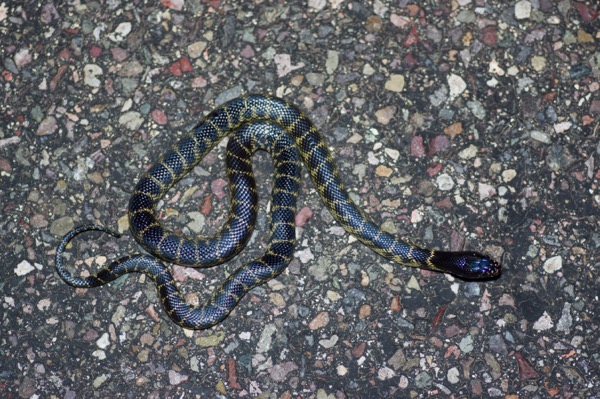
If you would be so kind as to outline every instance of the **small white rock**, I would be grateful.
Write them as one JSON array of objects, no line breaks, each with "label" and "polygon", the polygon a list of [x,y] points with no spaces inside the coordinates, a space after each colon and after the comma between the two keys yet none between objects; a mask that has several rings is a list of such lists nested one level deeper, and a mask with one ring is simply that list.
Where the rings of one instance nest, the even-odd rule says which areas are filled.
[{"label": "small white rock", "polygon": [[397,161],[399,157],[400,154],[398,150],[393,149],[389,148],[385,148],[384,152],[385,150],[386,155],[393,159],[395,161]]},{"label": "small white rock", "polygon": [[466,148],[459,152],[459,157],[462,159],[470,159],[474,158],[477,154],[478,153],[478,149],[475,145],[471,144]]},{"label": "small white rock", "polygon": [[392,74],[387,81],[384,86],[385,89],[394,92],[402,92],[404,88],[405,84],[405,79],[403,75],[397,74]]},{"label": "small white rock", "polygon": [[509,169],[502,172],[502,177],[503,181],[507,183],[511,181],[515,178],[517,174],[516,170],[513,169]]},{"label": "small white rock", "polygon": [[535,140],[542,143],[546,144],[550,144],[551,140],[549,136],[545,133],[537,130],[534,130],[530,132],[530,137]]},{"label": "small white rock", "polygon": [[459,378],[460,374],[459,370],[455,367],[452,367],[452,368],[448,370],[447,375],[448,382],[452,383],[450,384],[455,384],[459,382],[460,380]]},{"label": "small white rock", "polygon": [[119,124],[120,124],[133,131],[138,130],[144,120],[142,116],[139,112],[134,111],[130,111],[123,114],[119,117]]},{"label": "small white rock", "polygon": [[417,209],[416,209],[411,212],[411,222],[412,224],[416,224],[422,221],[423,219],[423,217],[422,212]]},{"label": "small white rock", "polygon": [[447,79],[447,81],[450,91],[450,98],[453,99],[460,95],[466,90],[467,86],[465,81],[459,76],[455,74],[450,74]]},{"label": "small white rock", "polygon": [[84,76],[84,83],[89,86],[94,87],[100,87],[101,83],[100,79],[97,77],[103,74],[103,70],[99,66],[95,64],[88,64],[84,66],[83,74]]},{"label": "small white rock", "polygon": [[339,376],[345,376],[348,372],[348,368],[342,365],[338,365],[336,369]]},{"label": "small white rock", "polygon": [[121,22],[113,32],[107,35],[109,39],[115,42],[120,42],[124,40],[128,35],[131,31],[133,25],[129,22]]},{"label": "small white rock", "polygon": [[539,72],[543,71],[546,67],[547,65],[547,61],[545,57],[536,55],[532,57],[531,61],[531,65],[534,70],[538,72]]},{"label": "small white rock", "polygon": [[439,189],[443,191],[447,191],[452,189],[453,188],[455,184],[451,177],[447,174],[443,173],[445,174],[440,174],[436,179],[437,184]]},{"label": "small white rock", "polygon": [[554,325],[554,324],[550,316],[547,312],[544,312],[542,316],[534,323],[533,328],[534,330],[539,331],[543,331],[551,329]]},{"label": "small white rock", "polygon": [[33,265],[26,260],[24,260],[18,264],[14,271],[17,276],[22,276],[26,275],[35,269]]},{"label": "small white rock", "polygon": [[562,133],[570,129],[572,125],[572,123],[568,121],[563,121],[565,122],[562,122],[554,124],[554,129],[556,133]]},{"label": "small white rock", "polygon": [[110,344],[110,340],[109,335],[108,333],[104,333],[96,342],[96,345],[101,349],[106,349]]},{"label": "small white rock", "polygon": [[378,372],[378,376],[377,378],[382,381],[384,381],[393,378],[395,375],[395,371],[387,367],[382,367]]},{"label": "small white rock", "polygon": [[515,18],[520,20],[522,19],[526,19],[530,18],[531,14],[532,6],[530,2],[526,0],[522,0],[522,1],[517,2],[515,6]]},{"label": "small white rock", "polygon": [[547,273],[552,274],[562,268],[562,258],[560,255],[547,259],[544,263],[543,268]]},{"label": "small white rock", "polygon": [[483,200],[491,197],[495,195],[496,191],[495,187],[485,183],[479,183],[478,187],[479,197],[480,195],[480,200]]}]

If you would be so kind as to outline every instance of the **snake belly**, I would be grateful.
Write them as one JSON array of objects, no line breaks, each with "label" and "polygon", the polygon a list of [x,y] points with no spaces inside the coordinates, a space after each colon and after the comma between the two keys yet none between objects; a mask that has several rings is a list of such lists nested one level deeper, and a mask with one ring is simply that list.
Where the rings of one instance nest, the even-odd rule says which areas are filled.
[{"label": "snake belly", "polygon": [[[380,255],[396,263],[451,274],[464,279],[489,279],[501,274],[501,265],[488,256],[469,251],[454,252],[436,251],[411,244],[384,231],[353,203],[344,188],[332,155],[317,128],[297,107],[279,98],[257,95],[235,99],[217,108],[207,116],[143,175],[136,185],[130,200],[128,212],[131,232],[138,243],[152,255],[165,261],[195,267],[207,267],[222,263],[239,253],[252,233],[257,212],[257,199],[250,158],[253,151],[260,149],[269,151],[274,159],[275,168],[270,219],[270,234],[265,254],[260,258],[241,267],[218,288],[204,305],[197,307],[187,304],[175,284],[168,268],[151,256],[135,255],[118,260],[88,278],[73,277],[63,266],[62,257],[66,244],[77,234],[90,230],[100,230],[116,236],[112,231],[96,225],[81,226],[68,233],[60,243],[56,256],[56,267],[61,278],[75,287],[88,287],[102,285],[126,273],[141,272],[151,277],[157,286],[162,303],[172,320],[181,326],[192,329],[205,329],[220,323],[248,291],[281,273],[292,259],[295,242],[294,216],[299,188],[299,157],[301,157],[310,174],[315,188],[335,220],[349,233]],[[156,216],[156,206],[171,187],[190,171],[223,138],[233,132],[227,147],[227,166],[231,198],[229,218],[217,235],[208,238],[184,237],[163,226]]]}]

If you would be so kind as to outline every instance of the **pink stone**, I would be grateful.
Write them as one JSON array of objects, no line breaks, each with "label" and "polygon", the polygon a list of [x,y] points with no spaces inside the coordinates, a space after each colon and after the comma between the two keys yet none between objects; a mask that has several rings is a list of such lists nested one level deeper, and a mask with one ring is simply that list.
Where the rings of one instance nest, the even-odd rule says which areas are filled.
[{"label": "pink stone", "polygon": [[420,157],[424,156],[426,152],[425,149],[423,137],[419,136],[413,136],[413,137],[411,141],[411,154],[416,157]]},{"label": "pink stone", "polygon": [[497,36],[496,27],[492,26],[489,26],[483,30],[482,41],[489,46],[494,47],[497,45]]},{"label": "pink stone", "polygon": [[578,2],[573,2],[574,7],[576,8],[580,15],[584,23],[590,23],[594,21],[597,17],[599,13],[600,12],[592,8],[588,5],[584,3]]},{"label": "pink stone", "polygon": [[240,53],[241,56],[245,58],[252,58],[255,56],[255,52],[251,45],[247,44],[244,48]]},{"label": "pink stone", "polygon": [[449,138],[443,135],[439,135],[430,140],[430,146],[429,155],[432,155],[438,152],[440,152],[444,151],[450,147],[450,143]]},{"label": "pink stone", "polygon": [[99,46],[95,44],[93,44],[90,48],[89,52],[92,57],[96,58],[100,56],[102,52],[102,48]]},{"label": "pink stone", "polygon": [[213,193],[217,198],[222,199],[226,194],[224,190],[223,190],[228,184],[226,180],[221,178],[214,180],[211,184],[211,189]]},{"label": "pink stone", "polygon": [[300,227],[303,227],[306,223],[307,221],[311,219],[313,215],[313,211],[309,208],[308,207],[304,207],[296,214],[295,219],[295,224]]},{"label": "pink stone", "polygon": [[151,114],[152,118],[157,124],[161,125],[165,125],[167,122],[167,117],[165,113],[162,110],[158,109],[154,109]]},{"label": "pink stone", "polygon": [[116,47],[110,49],[113,58],[115,61],[120,62],[124,61],[128,56],[128,52],[125,50],[121,48]]}]

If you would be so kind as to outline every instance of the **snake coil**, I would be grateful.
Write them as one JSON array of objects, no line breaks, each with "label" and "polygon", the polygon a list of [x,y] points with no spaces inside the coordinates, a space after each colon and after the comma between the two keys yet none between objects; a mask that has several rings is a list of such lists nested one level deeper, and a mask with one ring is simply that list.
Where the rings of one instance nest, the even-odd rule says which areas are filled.
[{"label": "snake coil", "polygon": [[[79,226],[65,235],[56,250],[56,266],[59,276],[69,285],[86,288],[103,285],[127,273],[138,272],[148,275],[156,285],[163,305],[171,319],[180,326],[191,329],[205,329],[220,323],[233,309],[248,291],[280,274],[292,259],[295,245],[295,229],[294,218],[300,183],[301,157],[323,201],[337,222],[348,232],[377,253],[396,263],[451,274],[466,279],[488,279],[501,274],[501,265],[489,257],[475,252],[445,252],[419,247],[388,234],[379,227],[352,202],[344,188],[332,156],[318,130],[298,108],[279,98],[255,95],[235,99],[217,108],[207,116],[143,175],[135,187],[128,206],[130,231],[138,243],[152,255],[134,255],[117,260],[88,277],[75,277],[63,266],[63,254],[66,246],[73,237],[85,231],[98,230],[119,237],[118,233],[97,225]],[[219,141],[233,132],[227,146],[226,159],[231,201],[228,219],[217,235],[206,238],[188,238],[178,235],[161,224],[156,215],[156,206],[173,185],[194,168]],[[240,252],[248,240],[254,228],[257,211],[256,186],[252,172],[251,154],[257,150],[267,150],[273,157],[275,168],[270,215],[270,231],[265,253],[259,258],[241,267],[227,278],[203,306],[196,307],[188,304],[178,289],[168,268],[157,259],[194,267],[207,267],[223,263]]]}]

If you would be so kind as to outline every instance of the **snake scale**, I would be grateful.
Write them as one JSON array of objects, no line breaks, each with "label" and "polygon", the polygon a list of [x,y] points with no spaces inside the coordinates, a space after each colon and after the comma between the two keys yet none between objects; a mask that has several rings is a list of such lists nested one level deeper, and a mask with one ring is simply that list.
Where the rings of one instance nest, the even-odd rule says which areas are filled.
[{"label": "snake scale", "polygon": [[[119,237],[118,233],[98,225],[80,226],[67,233],[58,246],[56,253],[56,269],[61,278],[70,285],[85,288],[103,285],[127,273],[137,272],[147,274],[156,284],[163,306],[172,320],[180,326],[191,329],[206,329],[220,323],[235,307],[248,291],[280,274],[292,259],[295,245],[295,213],[300,184],[300,171],[302,159],[321,198],[337,222],[349,233],[380,255],[396,263],[451,274],[466,279],[487,279],[498,276],[502,270],[500,264],[489,257],[475,252],[443,252],[420,247],[397,238],[384,231],[353,203],[344,188],[332,155],[317,128],[297,107],[279,98],[259,95],[236,98],[215,109],[156,162],[139,180],[129,201],[128,211],[130,230],[137,242],[152,255],[132,255],[115,261],[88,277],[74,277],[63,265],[63,254],[68,243],[75,236],[85,231],[97,230]],[[227,145],[226,160],[231,201],[228,219],[216,236],[205,238],[184,238],[163,226],[156,216],[157,204],[174,184],[194,168],[219,141],[231,133],[231,137]],[[257,150],[267,150],[274,159],[275,170],[271,203],[269,236],[264,255],[244,265],[230,275],[202,306],[194,306],[187,303],[178,289],[169,268],[158,260],[196,267],[208,267],[225,262],[241,251],[253,231],[257,213],[256,187],[252,172],[251,154]]]}]

